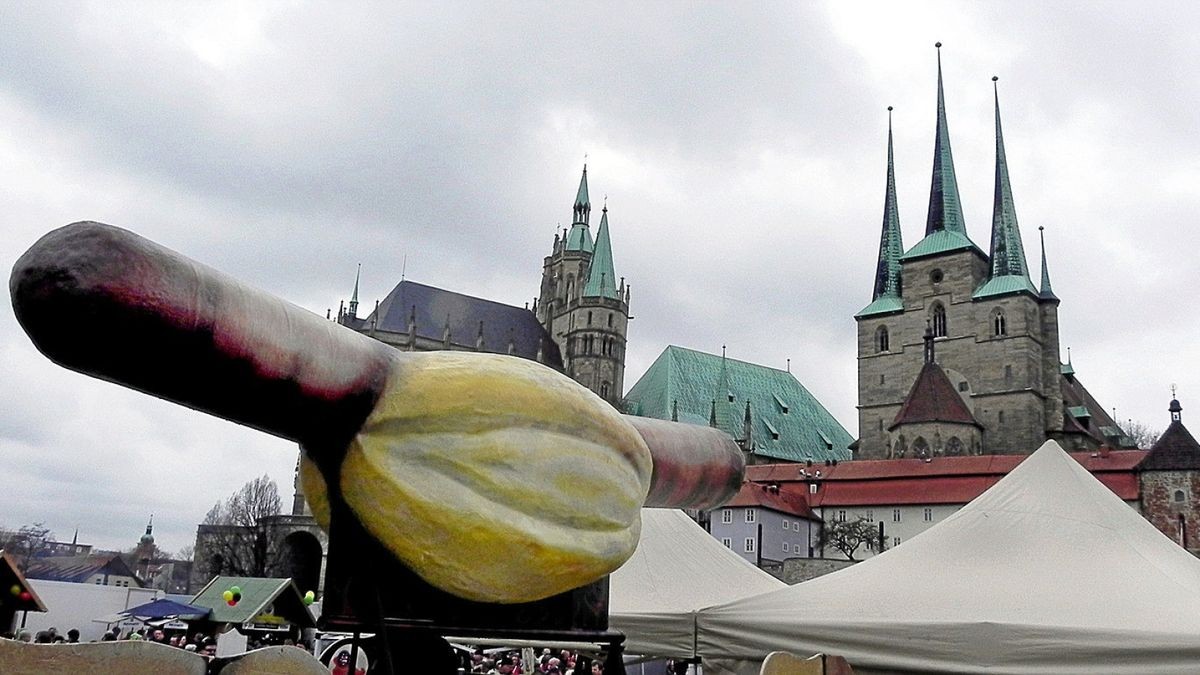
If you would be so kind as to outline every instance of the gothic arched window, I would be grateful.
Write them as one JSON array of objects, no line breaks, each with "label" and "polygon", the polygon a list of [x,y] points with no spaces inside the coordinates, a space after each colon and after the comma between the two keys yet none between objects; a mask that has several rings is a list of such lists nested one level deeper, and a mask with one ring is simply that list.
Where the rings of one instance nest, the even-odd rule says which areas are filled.
[{"label": "gothic arched window", "polygon": [[934,337],[945,337],[947,334],[947,320],[944,306],[940,303],[934,303],[932,310],[932,331]]},{"label": "gothic arched window", "polygon": [[889,332],[886,326],[880,326],[876,332],[876,352],[884,352],[889,351],[890,347]]},{"label": "gothic arched window", "polygon": [[1006,335],[1006,319],[1004,313],[1001,311],[997,311],[993,317],[993,336],[1002,336]]},{"label": "gothic arched window", "polygon": [[952,456],[964,455],[965,448],[961,440],[957,436],[953,436],[946,442],[945,454]]}]

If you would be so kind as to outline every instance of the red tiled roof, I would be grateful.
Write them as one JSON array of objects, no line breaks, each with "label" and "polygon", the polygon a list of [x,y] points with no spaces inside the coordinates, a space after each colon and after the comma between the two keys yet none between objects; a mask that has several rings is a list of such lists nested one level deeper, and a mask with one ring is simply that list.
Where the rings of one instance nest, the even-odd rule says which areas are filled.
[{"label": "red tiled roof", "polygon": [[926,362],[922,368],[905,400],[888,430],[903,424],[923,422],[943,422],[973,425],[982,428],[940,366],[933,362]]},{"label": "red tiled roof", "polygon": [[[993,455],[989,456],[938,457],[930,459],[859,460],[830,465],[807,466],[798,464],[757,465],[747,467],[747,479],[760,483],[779,483],[783,492],[805,497],[810,507],[847,505],[934,504],[966,503],[978,496],[1019,464],[1027,456],[1015,455]],[[1136,469],[1147,453],[1139,450],[1111,451],[1102,457],[1099,453],[1069,453],[1072,457],[1123,500],[1130,501],[1138,499],[1139,487]],[[813,476],[820,472],[820,486],[816,494],[810,494],[802,470]]]},{"label": "red tiled roof", "polygon": [[785,490],[781,487],[778,491],[774,490],[768,485],[749,482],[744,482],[738,493],[728,502],[723,506],[728,507],[738,507],[757,506],[771,509],[784,514],[818,520],[811,510],[803,494]]}]

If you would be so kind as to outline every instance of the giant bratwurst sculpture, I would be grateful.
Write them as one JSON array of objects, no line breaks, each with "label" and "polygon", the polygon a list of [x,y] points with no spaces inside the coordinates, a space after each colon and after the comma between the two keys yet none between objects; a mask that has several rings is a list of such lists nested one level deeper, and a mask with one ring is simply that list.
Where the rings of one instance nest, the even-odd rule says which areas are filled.
[{"label": "giant bratwurst sculpture", "polygon": [[487,603],[533,602],[588,584],[622,565],[638,543],[641,505],[708,508],[726,501],[740,486],[744,459],[729,437],[712,429],[623,416],[586,388],[546,366],[508,356],[460,352],[402,352],[255,289],[127,231],[99,223],[76,223],[44,235],[15,265],[9,284],[18,320],[42,352],[60,365],[297,441],[303,449],[302,480],[316,518],[328,527],[330,503],[343,500],[367,534],[428,583],[463,599]]}]

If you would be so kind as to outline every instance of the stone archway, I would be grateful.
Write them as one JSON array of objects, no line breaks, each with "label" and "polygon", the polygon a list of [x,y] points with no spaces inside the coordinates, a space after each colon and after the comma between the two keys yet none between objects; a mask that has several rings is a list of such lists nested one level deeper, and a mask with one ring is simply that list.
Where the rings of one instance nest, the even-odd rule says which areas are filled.
[{"label": "stone archway", "polygon": [[299,530],[289,534],[281,541],[276,565],[277,575],[291,577],[302,594],[310,590],[315,592],[320,589],[323,557],[322,543],[310,532]]}]

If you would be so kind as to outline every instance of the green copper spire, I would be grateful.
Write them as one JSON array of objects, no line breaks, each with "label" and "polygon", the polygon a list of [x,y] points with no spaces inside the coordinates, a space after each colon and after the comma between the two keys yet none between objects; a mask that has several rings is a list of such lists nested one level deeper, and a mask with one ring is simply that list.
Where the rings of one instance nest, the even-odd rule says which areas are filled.
[{"label": "green copper spire", "polygon": [[352,294],[349,304],[349,313],[352,318],[357,318],[357,311],[359,303],[358,297],[359,293],[359,283],[361,271],[361,263],[359,263],[356,273],[356,277]]},{"label": "green copper spire", "polygon": [[567,237],[566,250],[592,252],[593,248],[593,243],[589,228],[590,206],[587,183],[587,168],[585,163],[583,169],[582,176],[573,207],[573,217],[572,226]]},{"label": "green copper spire", "polygon": [[1039,298],[1047,300],[1058,300],[1052,289],[1048,269],[1044,239],[1044,227],[1039,226],[1039,235],[1041,246],[1041,286],[1039,294]]},{"label": "green copper spire", "polygon": [[937,114],[935,138],[935,148],[930,199],[927,218],[926,236],[945,230],[966,235],[965,224],[962,212],[953,161],[944,100],[942,71],[940,57],[941,42],[935,44],[938,49],[937,106]]},{"label": "green copper spire", "polygon": [[714,426],[733,436],[737,436],[734,427],[734,416],[732,408],[732,392],[726,358],[726,349],[723,344],[722,349],[721,363],[718,377],[717,388],[712,415]]},{"label": "green copper spire", "polygon": [[946,118],[940,52],[941,42],[935,44],[938,50],[937,112],[932,180],[925,236],[918,244],[904,254],[903,259],[911,259],[966,249],[973,249],[983,254],[967,235],[957,185]]},{"label": "green copper spire", "polygon": [[976,298],[1018,292],[1027,292],[1033,295],[1039,295],[1029,277],[1027,263],[1019,230],[1011,188],[1004,147],[996,85],[997,77],[993,77],[995,101],[996,149],[995,185],[989,273],[988,280],[972,296]]},{"label": "green copper spire", "polygon": [[901,311],[903,307],[901,296],[901,259],[903,248],[899,219],[895,183],[891,113],[893,108],[889,105],[887,157],[887,171],[883,219],[877,267],[871,304],[859,312],[857,317]]},{"label": "green copper spire", "polygon": [[614,299],[619,299],[614,281],[615,277],[607,217],[607,206],[602,208],[602,217],[598,231],[589,270],[589,276],[583,292],[583,297],[604,297]]}]

